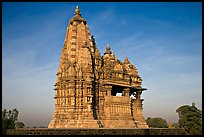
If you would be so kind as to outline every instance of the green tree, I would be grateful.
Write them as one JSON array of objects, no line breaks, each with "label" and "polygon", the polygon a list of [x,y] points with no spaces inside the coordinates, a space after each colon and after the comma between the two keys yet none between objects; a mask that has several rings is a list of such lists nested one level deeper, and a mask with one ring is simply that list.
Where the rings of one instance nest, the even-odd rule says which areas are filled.
[{"label": "green tree", "polygon": [[191,135],[202,135],[202,111],[198,109],[195,105],[195,103],[192,103],[192,106],[186,105],[184,105],[176,109],[176,111],[178,114],[179,118],[178,123],[180,128],[184,128],[186,132],[187,132]]},{"label": "green tree", "polygon": [[146,120],[147,123],[149,127],[156,128],[168,128],[168,125],[166,120],[161,118],[154,118],[148,117]]},{"label": "green tree", "polygon": [[[17,125],[19,128],[18,115],[19,113],[17,109],[15,107],[15,109],[7,111],[6,109],[2,110],[2,129],[12,129],[16,128]],[[21,123],[20,121],[21,125],[20,127],[22,127],[22,121]]]}]

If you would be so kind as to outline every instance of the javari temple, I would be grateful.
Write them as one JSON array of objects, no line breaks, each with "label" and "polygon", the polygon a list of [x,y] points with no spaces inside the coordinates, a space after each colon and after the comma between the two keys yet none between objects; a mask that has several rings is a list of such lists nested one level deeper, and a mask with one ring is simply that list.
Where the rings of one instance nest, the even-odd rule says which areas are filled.
[{"label": "javari temple", "polygon": [[[87,21],[82,17],[78,6],[76,6],[74,17],[69,20],[59,65],[57,73],[57,77],[55,85],[55,95],[54,99],[55,105],[54,113],[48,128],[149,128],[143,116],[142,105],[143,99],[141,99],[141,94],[146,89],[142,87],[142,80],[138,73],[137,69],[126,57],[123,62],[116,58],[109,45],[106,48],[105,53],[101,56],[93,36],[91,36]],[[117,93],[121,93],[123,96],[116,96]]]}]

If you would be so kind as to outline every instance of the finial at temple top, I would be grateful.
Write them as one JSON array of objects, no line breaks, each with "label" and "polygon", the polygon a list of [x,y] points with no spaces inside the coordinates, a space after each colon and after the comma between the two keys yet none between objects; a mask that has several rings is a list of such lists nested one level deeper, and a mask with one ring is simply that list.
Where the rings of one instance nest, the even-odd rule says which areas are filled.
[{"label": "finial at temple top", "polygon": [[80,13],[79,6],[77,5],[75,9],[75,11],[74,16],[69,20],[69,24],[70,22],[71,24],[75,21],[79,22],[83,22],[86,26],[86,20],[83,18],[82,17]]},{"label": "finial at temple top", "polygon": [[75,16],[76,14],[80,15],[80,13],[79,6],[77,4],[75,11]]}]

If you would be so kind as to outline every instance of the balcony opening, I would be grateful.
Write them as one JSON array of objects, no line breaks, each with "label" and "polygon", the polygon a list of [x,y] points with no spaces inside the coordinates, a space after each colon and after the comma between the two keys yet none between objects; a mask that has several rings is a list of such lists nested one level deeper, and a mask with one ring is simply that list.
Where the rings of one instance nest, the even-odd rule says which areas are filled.
[{"label": "balcony opening", "polygon": [[120,86],[114,85],[112,87],[111,95],[114,96],[122,96],[122,92],[124,88]]}]

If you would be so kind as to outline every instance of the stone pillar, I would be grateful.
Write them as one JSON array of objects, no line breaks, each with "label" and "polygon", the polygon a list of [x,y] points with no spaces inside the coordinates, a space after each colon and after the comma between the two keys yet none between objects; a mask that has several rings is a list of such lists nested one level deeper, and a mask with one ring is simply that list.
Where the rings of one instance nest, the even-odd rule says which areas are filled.
[{"label": "stone pillar", "polygon": [[136,99],[132,99],[132,112],[134,120],[138,128],[148,128],[148,126],[143,115],[142,106],[143,99],[141,99],[141,96],[142,90],[137,90],[135,95]]},{"label": "stone pillar", "polygon": [[112,86],[110,85],[106,85],[105,87],[107,94],[107,96],[111,96]]},{"label": "stone pillar", "polygon": [[138,90],[140,91],[136,91],[135,98],[136,96],[136,102],[138,103],[134,104],[138,107],[141,107],[142,109],[142,105],[143,99],[141,99],[141,97],[142,91]]},{"label": "stone pillar", "polygon": [[122,94],[123,94],[123,96],[129,97],[130,88],[124,88],[124,90]]}]

